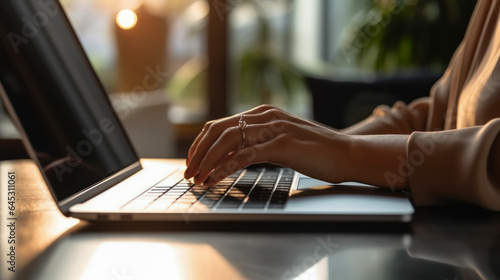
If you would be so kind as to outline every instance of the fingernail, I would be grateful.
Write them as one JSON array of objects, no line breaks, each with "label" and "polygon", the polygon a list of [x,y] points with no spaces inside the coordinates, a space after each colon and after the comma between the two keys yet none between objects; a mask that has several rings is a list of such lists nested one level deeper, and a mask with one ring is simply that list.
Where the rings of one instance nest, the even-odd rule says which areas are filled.
[{"label": "fingernail", "polygon": [[201,185],[203,184],[202,180],[201,182],[198,175],[197,175],[193,178],[193,182],[194,181],[196,185]]},{"label": "fingernail", "polygon": [[185,170],[184,175],[184,177],[187,179],[191,178],[193,176],[189,176],[191,170],[189,167]]}]

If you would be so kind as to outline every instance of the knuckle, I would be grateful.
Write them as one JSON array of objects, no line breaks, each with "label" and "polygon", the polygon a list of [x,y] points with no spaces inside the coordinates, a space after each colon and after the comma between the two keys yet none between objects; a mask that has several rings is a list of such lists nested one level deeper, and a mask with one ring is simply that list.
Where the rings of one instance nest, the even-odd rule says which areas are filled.
[{"label": "knuckle", "polygon": [[281,109],[277,108],[271,108],[273,109],[269,109],[266,113],[269,115],[270,119],[270,120],[279,119],[283,119],[287,116],[286,115]]},{"label": "knuckle", "polygon": [[267,111],[268,110],[276,109],[276,107],[272,105],[268,104],[264,104],[257,107],[259,108]]},{"label": "knuckle", "polygon": [[207,131],[208,134],[211,134],[215,132],[219,131],[220,121],[212,121],[212,122],[209,127]]},{"label": "knuckle", "polygon": [[293,125],[293,124],[288,121],[281,119],[279,119],[272,122],[272,127],[281,130],[279,131],[287,130],[291,129]]},{"label": "knuckle", "polygon": [[203,129],[203,130],[207,131],[212,125],[215,121],[211,120],[213,121],[209,121],[204,124]]}]

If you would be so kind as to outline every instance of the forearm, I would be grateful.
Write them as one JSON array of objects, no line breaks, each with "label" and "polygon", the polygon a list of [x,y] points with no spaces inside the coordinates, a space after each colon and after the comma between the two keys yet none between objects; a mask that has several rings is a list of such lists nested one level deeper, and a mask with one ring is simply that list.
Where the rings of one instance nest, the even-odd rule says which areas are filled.
[{"label": "forearm", "polygon": [[350,135],[369,135],[382,134],[386,130],[382,122],[376,121],[374,117],[370,117],[366,119],[349,127],[339,130],[338,131],[338,132]]},{"label": "forearm", "polygon": [[367,135],[365,136],[349,136],[349,149],[345,162],[344,175],[346,181],[355,181],[398,190],[409,189],[408,176],[408,170],[406,156],[406,147],[409,135]]},{"label": "forearm", "polygon": [[430,104],[432,103],[432,99],[428,98],[422,98],[414,101],[408,105],[407,105],[402,102],[396,102],[392,108],[385,105],[378,106],[370,117],[352,126],[339,131],[339,132],[351,135],[364,135],[387,134],[410,134],[414,131],[425,131]]}]

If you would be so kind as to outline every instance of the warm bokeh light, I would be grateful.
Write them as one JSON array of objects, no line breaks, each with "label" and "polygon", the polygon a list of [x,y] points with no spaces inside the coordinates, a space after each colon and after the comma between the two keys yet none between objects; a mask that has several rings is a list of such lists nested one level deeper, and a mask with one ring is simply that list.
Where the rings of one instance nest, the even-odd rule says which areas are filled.
[{"label": "warm bokeh light", "polygon": [[130,29],[134,27],[136,25],[137,21],[137,16],[135,12],[129,9],[124,9],[120,11],[119,11],[116,17],[116,23],[123,29]]}]

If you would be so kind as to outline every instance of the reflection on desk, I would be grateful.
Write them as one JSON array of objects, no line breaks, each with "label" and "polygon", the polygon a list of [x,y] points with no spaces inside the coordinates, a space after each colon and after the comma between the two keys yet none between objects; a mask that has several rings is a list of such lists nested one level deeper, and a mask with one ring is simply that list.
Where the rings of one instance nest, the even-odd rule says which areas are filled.
[{"label": "reflection on desk", "polygon": [[17,279],[385,279],[500,279],[500,214],[474,208],[450,206],[426,208],[418,208],[410,228],[391,227],[387,224],[368,224],[356,225],[332,223],[261,223],[257,224],[217,223],[192,224],[172,223],[136,223],[130,224],[88,223],[64,217],[58,213],[34,165],[30,161],[0,162],[0,171],[2,175],[8,170],[16,170],[18,178],[19,225],[18,229],[19,243],[18,257],[20,270],[15,273],[5,273],[2,267],[2,279],[12,278]]}]

